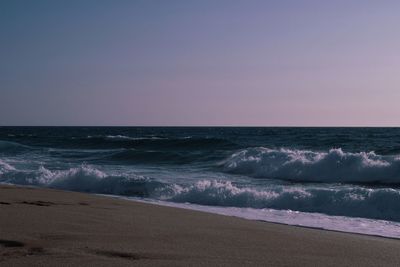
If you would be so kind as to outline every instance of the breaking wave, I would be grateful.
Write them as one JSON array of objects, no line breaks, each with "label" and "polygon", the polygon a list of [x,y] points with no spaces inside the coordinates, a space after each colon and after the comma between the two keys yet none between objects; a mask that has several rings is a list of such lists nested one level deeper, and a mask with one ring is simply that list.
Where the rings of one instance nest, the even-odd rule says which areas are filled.
[{"label": "breaking wave", "polygon": [[293,210],[305,212],[312,212],[353,217],[360,217],[400,221],[400,190],[389,188],[367,188],[359,186],[347,186],[339,185],[330,187],[294,185],[278,185],[274,184],[257,187],[237,184],[231,181],[210,179],[201,180],[196,182],[180,184],[162,181],[128,172],[104,171],[89,165],[84,165],[62,170],[51,170],[42,166],[35,170],[30,171],[17,169],[4,161],[0,161],[0,182],[23,185],[31,185],[61,189],[75,191],[149,198],[181,203],[189,203],[213,206],[232,207],[246,207],[260,209],[266,208],[280,210]]},{"label": "breaking wave", "polygon": [[27,185],[93,193],[119,195],[175,205],[195,207],[197,203],[206,209],[236,210],[240,212],[250,211],[262,214],[292,214],[298,214],[314,220],[313,225],[325,224],[318,214],[400,221],[400,128],[246,128],[230,127],[224,128],[154,127],[0,127],[0,183]]},{"label": "breaking wave", "polygon": [[3,175],[1,174],[9,172],[11,171],[15,171],[16,169],[12,166],[6,162],[0,159],[0,175]]},{"label": "breaking wave", "polygon": [[[91,166],[85,165],[64,170],[50,170],[42,166],[38,170],[32,171],[19,171],[9,164],[5,164],[6,170],[0,173],[0,182],[13,184],[26,185],[30,185],[46,187],[61,189],[73,191],[108,194],[147,197],[157,188],[163,186],[163,183],[141,176],[133,174],[117,174],[119,173],[108,174]],[[3,166],[0,162],[0,169]]]},{"label": "breaking wave", "polygon": [[233,207],[267,208],[281,210],[293,210],[305,212],[315,212],[327,214],[354,217],[360,217],[400,221],[400,190],[385,188],[371,189],[359,187],[353,188],[333,188],[329,189],[325,188],[285,187],[281,186],[261,189],[255,189],[246,187],[241,188],[228,181],[224,182],[204,180],[187,187],[175,186],[175,195],[167,199],[176,202],[186,202],[203,205]]},{"label": "breaking wave", "polygon": [[[132,137],[121,135],[108,135],[104,138],[106,139],[119,141],[130,140],[159,140],[168,139],[166,138],[153,136],[149,137]],[[90,136],[87,138],[91,138]]]},{"label": "breaking wave", "polygon": [[349,153],[344,152],[340,149],[332,149],[327,152],[317,152],[305,150],[283,149],[272,149],[261,147],[255,147],[242,150],[232,155],[222,163],[223,169],[227,172],[248,175],[253,177],[279,179],[292,181],[307,182],[328,182],[351,183],[390,184],[400,184],[400,157],[396,156],[381,156],[371,152]]}]

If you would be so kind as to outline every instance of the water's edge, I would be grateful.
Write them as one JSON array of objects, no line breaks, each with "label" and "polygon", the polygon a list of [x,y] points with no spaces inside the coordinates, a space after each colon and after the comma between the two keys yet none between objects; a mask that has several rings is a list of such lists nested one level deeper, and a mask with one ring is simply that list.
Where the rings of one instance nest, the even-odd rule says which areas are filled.
[{"label": "water's edge", "polygon": [[[323,214],[292,211],[288,210],[259,209],[245,208],[208,206],[186,203],[177,203],[145,198],[131,197],[116,195],[92,193],[78,192],[80,193],[130,201],[166,207],[176,208],[226,216],[250,220],[297,227],[336,232],[341,233],[352,234],[400,240],[400,223],[382,220],[377,220],[362,218],[339,216],[332,216]],[[0,185],[10,186],[20,188],[27,188],[46,189],[69,192],[76,192],[78,191],[65,190],[35,186],[24,185],[24,186],[7,183],[0,183]]]},{"label": "water's edge", "polygon": [[[282,225],[335,232],[342,233],[376,237],[400,240],[400,223],[382,220],[376,220],[361,218],[357,218],[341,216],[332,216],[321,214],[291,211],[285,211],[268,209],[262,210],[267,214],[260,214],[260,210],[248,208],[222,207],[208,206],[186,203],[176,203],[151,199],[140,198],[115,195],[95,194],[96,195],[137,202],[155,205],[189,210],[239,218],[249,220],[258,221]],[[293,213],[299,215],[292,218],[278,217],[285,213]],[[323,219],[326,223],[321,223],[317,218]],[[266,215],[273,215],[268,218],[264,217]],[[299,220],[299,217],[304,220]]]}]

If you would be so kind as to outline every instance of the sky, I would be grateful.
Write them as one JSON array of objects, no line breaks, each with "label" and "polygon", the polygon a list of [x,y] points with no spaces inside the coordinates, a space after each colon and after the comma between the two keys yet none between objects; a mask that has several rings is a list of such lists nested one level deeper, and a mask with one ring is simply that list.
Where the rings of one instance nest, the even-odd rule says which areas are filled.
[{"label": "sky", "polygon": [[165,126],[400,126],[400,1],[341,0],[331,1],[278,0],[274,1],[237,0],[166,0],[152,1],[92,0],[38,1],[0,0],[0,125],[46,125]]}]

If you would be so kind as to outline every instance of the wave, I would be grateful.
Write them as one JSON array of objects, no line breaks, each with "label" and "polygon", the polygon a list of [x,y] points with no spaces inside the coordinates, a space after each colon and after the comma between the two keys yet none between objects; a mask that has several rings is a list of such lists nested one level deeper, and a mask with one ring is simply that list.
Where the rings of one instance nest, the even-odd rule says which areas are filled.
[{"label": "wave", "polygon": [[[177,151],[161,150],[145,150],[129,149],[125,149],[116,152],[112,154],[107,155],[97,160],[100,162],[104,161],[110,164],[155,164],[170,164],[174,165],[179,164],[212,164],[216,161],[222,160],[226,155],[216,152],[210,151],[183,151],[175,150]],[[91,162],[97,162],[95,160]]]},{"label": "wave", "polygon": [[16,142],[15,142],[0,140],[0,153],[17,153],[22,152],[33,148],[30,147]]},{"label": "wave", "polygon": [[172,150],[194,150],[192,149],[201,150],[226,149],[239,149],[238,145],[228,140],[221,138],[209,138],[181,137],[183,138],[177,137],[171,138],[155,136],[133,137],[121,135],[108,135],[104,136],[88,136],[84,138],[69,138],[59,142],[48,145],[56,147],[66,148],[93,149],[102,149],[125,148],[147,149]]},{"label": "wave", "polygon": [[[51,157],[55,157],[63,159],[68,159],[70,163],[71,161],[78,162],[82,161],[93,163],[105,163],[113,165],[116,164],[124,165],[137,164],[186,164],[198,161],[214,160],[215,156],[213,153],[195,153],[189,152],[183,153],[179,151],[157,150],[139,150],[131,148],[130,149],[122,148],[117,149],[49,149],[48,153]],[[222,156],[219,156],[218,160],[222,160]]]},{"label": "wave", "polygon": [[400,157],[396,156],[381,156],[371,152],[349,153],[344,152],[340,149],[332,149],[327,152],[317,152],[305,150],[283,149],[272,149],[261,147],[255,147],[242,150],[233,154],[221,164],[223,168],[226,172],[248,175],[253,177],[279,179],[300,182],[328,182],[351,183],[388,184],[400,184]]},{"label": "wave", "polygon": [[50,170],[42,166],[38,170],[32,171],[19,171],[11,166],[6,172],[0,173],[0,181],[4,183],[23,185],[30,185],[46,187],[74,191],[96,193],[146,197],[157,188],[164,184],[142,176],[131,174],[108,174],[94,167],[88,165],[84,165],[64,170]]},{"label": "wave", "polygon": [[395,189],[385,188],[371,189],[359,187],[353,188],[335,188],[331,189],[323,188],[287,187],[279,186],[270,188],[258,189],[245,187],[241,188],[228,181],[202,180],[193,185],[186,187],[174,185],[174,195],[163,198],[166,200],[183,203],[189,202],[195,204],[214,206],[235,207],[247,207],[259,209],[266,208],[280,210],[292,210],[306,212],[314,212],[340,216],[359,217],[400,221],[400,191]]},{"label": "wave", "polygon": [[2,175],[4,173],[12,171],[13,171],[17,170],[12,166],[6,162],[0,159],[0,175]]},{"label": "wave", "polygon": [[42,166],[32,171],[21,171],[2,160],[0,167],[2,171],[0,175],[0,182],[24,185],[31,185],[84,192],[119,195],[150,198],[179,203],[189,203],[213,206],[232,207],[246,207],[260,209],[292,210],[306,212],[312,212],[344,216],[400,221],[400,190],[388,188],[367,188],[359,186],[337,186],[329,188],[320,186],[284,185],[278,185],[274,184],[257,188],[246,185],[236,184],[230,181],[209,179],[181,184],[159,180],[126,172],[104,171],[89,165],[84,165],[62,170],[51,170]]},{"label": "wave", "polygon": [[183,154],[178,152],[168,151],[144,151],[132,149],[126,149],[126,150],[115,153],[102,159],[105,160],[114,161],[118,163],[164,163],[179,164],[190,163],[196,160],[198,158],[190,154],[192,153],[187,153]]},{"label": "wave", "polygon": [[122,140],[120,141],[129,140],[164,140],[169,138],[158,137],[154,136],[148,137],[132,137],[121,135],[108,135],[104,137],[106,138],[104,139],[117,140]]}]

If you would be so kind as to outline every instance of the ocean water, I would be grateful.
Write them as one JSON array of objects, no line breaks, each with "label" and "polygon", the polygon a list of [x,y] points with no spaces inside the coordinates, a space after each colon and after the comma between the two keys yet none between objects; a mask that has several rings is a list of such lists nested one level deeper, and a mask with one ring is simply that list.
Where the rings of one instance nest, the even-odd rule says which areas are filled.
[{"label": "ocean water", "polygon": [[400,128],[280,128],[198,127],[0,127],[0,183],[28,185],[119,196],[158,204],[206,211],[252,219],[393,237],[400,237]]}]

